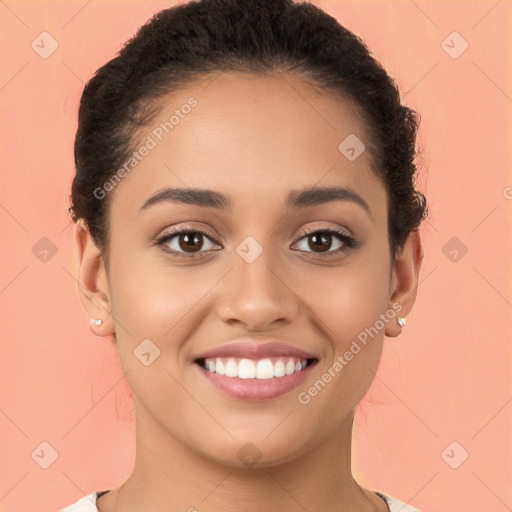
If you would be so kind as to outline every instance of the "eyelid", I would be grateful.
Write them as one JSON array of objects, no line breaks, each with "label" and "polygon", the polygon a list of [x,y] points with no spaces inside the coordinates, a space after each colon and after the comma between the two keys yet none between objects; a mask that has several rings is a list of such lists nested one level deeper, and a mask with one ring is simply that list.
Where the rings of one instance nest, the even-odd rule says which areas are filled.
[{"label": "eyelid", "polygon": [[[330,235],[338,237],[344,245],[341,249],[330,250],[325,253],[316,253],[312,251],[298,251],[312,254],[314,259],[325,259],[346,253],[361,246],[361,242],[343,228],[330,226],[312,226],[304,229],[293,244],[292,247],[305,238],[316,233],[327,233]],[[160,246],[164,245],[175,237],[185,233],[198,233],[207,238],[216,245],[221,245],[216,239],[203,229],[185,225],[180,227],[174,228],[160,236],[155,240],[154,244]],[[161,249],[166,252],[176,256],[186,258],[190,260],[200,258],[213,250],[201,251],[194,253],[186,253],[170,249]]]},{"label": "eyelid", "polygon": [[[173,228],[169,231],[157,237],[154,242],[154,245],[163,246],[169,242],[169,241],[178,236],[185,233],[199,233],[210,240],[216,245],[220,245],[218,241],[207,232],[201,228],[196,228],[189,226],[181,226],[183,227]],[[176,256],[179,258],[181,257],[189,259],[196,259],[202,257],[204,257],[205,251],[201,251],[198,253],[185,253],[180,251],[176,251],[172,249],[161,249],[165,252]]]}]

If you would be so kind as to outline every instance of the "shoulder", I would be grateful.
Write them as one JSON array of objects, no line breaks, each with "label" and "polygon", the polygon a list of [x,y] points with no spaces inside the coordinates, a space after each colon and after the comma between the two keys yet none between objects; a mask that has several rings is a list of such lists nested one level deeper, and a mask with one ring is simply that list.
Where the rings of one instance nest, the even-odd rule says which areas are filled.
[{"label": "shoulder", "polygon": [[98,492],[94,492],[90,494],[85,496],[76,502],[58,511],[59,512],[98,512],[96,505],[97,498],[98,496]]},{"label": "shoulder", "polygon": [[380,492],[375,493],[383,498],[389,506],[390,512],[420,512],[419,510],[395,498]]},{"label": "shoulder", "polygon": [[[91,494],[84,496],[76,502],[58,511],[59,512],[98,512],[96,504],[98,496],[98,492],[93,492]],[[391,512],[422,512],[417,509],[395,498],[381,492],[376,493],[385,500],[388,505]]]}]

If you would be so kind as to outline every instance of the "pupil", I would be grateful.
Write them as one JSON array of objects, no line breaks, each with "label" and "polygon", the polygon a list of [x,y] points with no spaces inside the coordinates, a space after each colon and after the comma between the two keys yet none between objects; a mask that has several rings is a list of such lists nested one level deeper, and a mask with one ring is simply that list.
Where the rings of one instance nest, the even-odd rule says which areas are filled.
[{"label": "pupil", "polygon": [[[184,234],[180,236],[180,248],[188,252],[194,252],[195,249],[200,249],[202,244],[199,243],[201,235],[200,233],[192,233],[192,235],[188,234]],[[331,245],[329,239],[331,235],[323,233],[319,235],[317,234],[309,235],[313,243],[311,244],[322,252],[328,251]],[[181,242],[184,240],[184,243]]]},{"label": "pupil", "polygon": [[[202,244],[199,243],[199,237],[201,236],[200,233],[193,233],[192,236],[189,234],[184,234],[180,236],[180,248],[188,252],[195,252],[192,250],[196,249],[200,249]],[[184,244],[181,243],[182,240],[186,240]],[[194,244],[198,244],[198,247],[195,247],[194,246]]]},{"label": "pupil", "polygon": [[[328,237],[332,236],[331,235],[321,234],[322,235],[315,234],[310,236],[313,240],[313,244],[317,247],[323,250],[328,251],[330,246],[330,242],[328,241]],[[319,239],[323,240],[321,244],[317,244],[318,239]]]}]

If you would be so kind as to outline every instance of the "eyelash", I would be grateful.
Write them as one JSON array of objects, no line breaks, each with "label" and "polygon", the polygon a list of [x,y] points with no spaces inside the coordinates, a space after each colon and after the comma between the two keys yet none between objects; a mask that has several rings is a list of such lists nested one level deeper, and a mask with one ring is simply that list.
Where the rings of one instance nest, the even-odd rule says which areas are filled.
[{"label": "eyelash", "polygon": [[[353,237],[342,231],[335,228],[327,228],[319,229],[311,228],[306,230],[298,240],[299,241],[313,234],[322,233],[332,234],[338,236],[344,245],[340,248],[324,254],[312,253],[315,254],[314,258],[329,258],[340,254],[347,253],[352,249],[359,247],[360,243]],[[218,243],[205,232],[199,229],[192,229],[184,227],[174,230],[156,239],[155,244],[162,246],[178,235],[185,234],[200,234],[216,243]],[[184,253],[164,248],[164,251],[181,258],[202,258],[208,251],[197,253]]]}]

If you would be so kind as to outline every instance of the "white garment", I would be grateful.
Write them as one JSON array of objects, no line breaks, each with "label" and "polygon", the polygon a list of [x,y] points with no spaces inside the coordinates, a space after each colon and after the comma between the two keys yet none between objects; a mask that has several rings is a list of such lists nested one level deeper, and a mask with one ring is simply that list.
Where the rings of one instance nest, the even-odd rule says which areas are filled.
[{"label": "white garment", "polygon": [[[67,507],[60,510],[59,512],[99,512],[96,506],[96,502],[99,492],[95,492],[83,497],[75,503]],[[397,499],[377,491],[376,494],[378,495],[386,501],[391,512],[420,512],[419,510]]]}]

